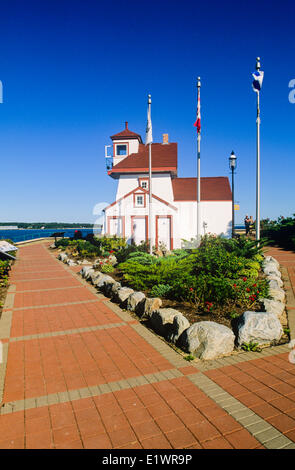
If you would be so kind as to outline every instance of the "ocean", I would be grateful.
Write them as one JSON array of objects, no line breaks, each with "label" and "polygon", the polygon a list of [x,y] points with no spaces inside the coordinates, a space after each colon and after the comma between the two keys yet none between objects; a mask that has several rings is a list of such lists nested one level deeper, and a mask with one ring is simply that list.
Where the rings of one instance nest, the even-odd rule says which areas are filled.
[{"label": "ocean", "polygon": [[[76,228],[70,229],[66,229],[59,228],[57,229],[45,229],[41,230],[35,229],[20,229],[12,230],[14,229],[9,230],[1,229],[0,232],[0,239],[9,239],[15,242],[19,242],[46,237],[50,237],[53,233],[58,232],[64,232],[64,237],[73,237],[75,230],[81,230],[83,238],[88,234],[93,233],[93,229],[74,229]],[[99,233],[98,229],[95,229],[95,233]]]}]

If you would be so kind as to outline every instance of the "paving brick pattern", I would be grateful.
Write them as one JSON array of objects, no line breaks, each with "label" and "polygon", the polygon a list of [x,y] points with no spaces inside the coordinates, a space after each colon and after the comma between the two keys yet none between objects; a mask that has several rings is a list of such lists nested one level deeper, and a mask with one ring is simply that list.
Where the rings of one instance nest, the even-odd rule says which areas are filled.
[{"label": "paving brick pattern", "polygon": [[[234,449],[295,448],[295,366],[288,361],[288,351],[286,347],[273,348],[261,355],[243,354],[206,363],[197,362],[192,365],[127,313],[112,305],[77,275],[77,268],[70,268],[55,259],[55,255],[48,250],[48,244],[44,242],[21,247],[11,274],[11,284],[0,322],[0,337],[4,347],[4,360],[0,370],[0,448],[53,449],[89,448],[102,449]],[[287,260],[289,280],[294,285],[294,265]]]}]

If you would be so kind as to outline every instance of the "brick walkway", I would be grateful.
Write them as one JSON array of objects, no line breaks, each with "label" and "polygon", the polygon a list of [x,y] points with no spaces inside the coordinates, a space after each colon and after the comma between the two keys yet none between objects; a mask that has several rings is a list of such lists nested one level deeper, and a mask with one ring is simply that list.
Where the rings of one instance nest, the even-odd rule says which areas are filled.
[{"label": "brick walkway", "polygon": [[[45,243],[22,246],[10,277],[11,283],[0,322],[0,339],[3,345],[3,362],[0,366],[0,448],[45,448],[148,449],[295,448],[295,365],[288,362],[288,345],[265,349],[262,353],[241,353],[214,361],[188,363],[170,347],[126,312],[110,302],[76,274],[78,268],[70,268],[55,259]],[[287,256],[285,262],[294,288],[294,259]]]}]

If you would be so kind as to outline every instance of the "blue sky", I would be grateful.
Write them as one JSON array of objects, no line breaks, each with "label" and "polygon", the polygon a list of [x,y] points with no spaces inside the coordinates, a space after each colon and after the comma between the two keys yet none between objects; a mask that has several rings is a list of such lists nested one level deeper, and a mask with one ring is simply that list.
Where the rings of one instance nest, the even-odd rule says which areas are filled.
[{"label": "blue sky", "polygon": [[228,158],[232,150],[237,154],[238,164],[235,180],[235,199],[240,205],[240,211],[236,212],[236,222],[241,222],[246,213],[255,217],[256,157],[256,96],[251,86],[256,57],[260,56],[265,75],[261,97],[261,217],[274,219],[281,215],[288,216],[294,214],[295,134],[295,105],[289,102],[289,81],[295,77],[294,2],[252,1],[140,1],[59,0],[25,1],[1,1],[0,54],[0,79],[3,85],[3,102],[0,106],[0,221],[42,221],[93,222],[96,217],[93,213],[94,206],[101,202],[111,202],[115,199],[116,181],[107,176],[105,168],[104,145],[111,143],[109,136],[122,130],[127,120],[130,129],[145,136],[147,93],[152,94],[152,117],[154,141],[162,141],[162,133],[169,133],[169,141],[178,142],[179,176],[196,176],[196,135],[194,125],[196,110],[196,79],[199,74],[202,80],[201,97],[202,127],[201,156],[201,176],[230,176]]}]

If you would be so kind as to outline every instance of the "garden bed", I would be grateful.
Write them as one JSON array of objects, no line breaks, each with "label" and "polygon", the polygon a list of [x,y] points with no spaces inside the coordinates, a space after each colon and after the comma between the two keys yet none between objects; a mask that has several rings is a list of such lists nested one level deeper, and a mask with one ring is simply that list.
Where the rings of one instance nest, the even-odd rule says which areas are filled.
[{"label": "garden bed", "polygon": [[[263,264],[265,259],[262,255],[262,249],[257,247],[255,241],[247,240],[226,240],[219,237],[204,237],[198,250],[178,250],[154,256],[149,255],[145,247],[116,246],[116,240],[112,242],[108,239],[108,249],[101,243],[88,258],[85,251],[86,243],[72,244],[66,248],[67,254],[79,264],[85,264],[87,258],[93,264],[92,275],[96,277],[95,271],[108,277],[107,285],[113,279],[119,286],[131,288],[131,292],[142,292],[146,299],[160,298],[162,302],[156,318],[147,319],[133,312],[141,322],[150,328],[153,322],[164,322],[158,328],[166,331],[177,312],[187,325],[212,328],[215,323],[216,334],[221,327],[221,335],[227,331],[234,331],[236,322],[244,321],[245,312],[249,312],[266,314],[265,299],[269,298],[269,280],[264,271]],[[274,341],[270,340],[270,344],[282,344],[288,341],[287,317],[281,313],[275,319],[277,332],[274,336]],[[263,315],[252,320],[263,322]],[[267,316],[266,323],[272,322],[271,317]],[[277,334],[284,327],[285,334]],[[95,254],[101,255],[95,260]],[[125,308],[121,300],[121,308]]]}]

